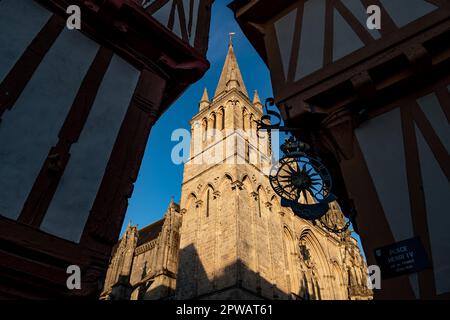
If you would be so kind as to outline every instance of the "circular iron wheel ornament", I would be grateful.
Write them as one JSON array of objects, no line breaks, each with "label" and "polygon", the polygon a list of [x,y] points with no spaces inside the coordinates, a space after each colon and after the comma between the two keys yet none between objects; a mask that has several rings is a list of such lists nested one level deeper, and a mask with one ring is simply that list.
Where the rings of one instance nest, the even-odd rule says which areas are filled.
[{"label": "circular iron wheel ornament", "polygon": [[326,167],[318,160],[314,158],[303,155],[296,157],[285,157],[272,167],[271,172],[269,177],[271,185],[275,192],[281,197],[293,201],[298,201],[302,197],[302,203],[309,204],[320,202],[328,197],[331,186],[331,177]]},{"label": "circular iron wheel ornament", "polygon": [[270,183],[275,193],[281,197],[282,206],[291,207],[296,215],[308,220],[315,220],[325,215],[328,210],[328,204],[336,199],[330,192],[332,185],[331,175],[325,166],[318,159],[308,156],[301,152],[292,154],[288,154],[272,167],[269,177]]}]

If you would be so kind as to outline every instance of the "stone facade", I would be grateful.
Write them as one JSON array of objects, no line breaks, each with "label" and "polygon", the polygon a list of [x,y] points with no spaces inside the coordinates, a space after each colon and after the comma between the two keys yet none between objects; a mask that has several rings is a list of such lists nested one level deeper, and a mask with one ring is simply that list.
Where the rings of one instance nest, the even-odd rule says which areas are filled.
[{"label": "stone facade", "polygon": [[[262,106],[256,90],[252,102],[248,96],[231,42],[226,60],[214,97],[210,102],[206,88],[199,105],[199,111],[191,121],[192,137],[189,161],[185,164],[180,206],[171,203],[164,219],[138,231],[131,225],[120,241],[112,258],[102,297],[141,299],[175,298],[182,299],[371,299],[372,293],[367,287],[367,268],[356,241],[349,233],[341,235],[332,234],[316,223],[298,218],[290,209],[281,207],[280,200],[271,189],[266,170],[272,166],[271,148],[267,134],[257,133],[254,121],[262,117]],[[344,225],[345,220],[338,204],[334,201],[326,218],[334,225]],[[154,236],[145,236],[150,228]]]},{"label": "stone facade", "polygon": [[173,295],[176,284],[176,276],[178,265],[179,231],[181,224],[181,216],[179,212],[179,206],[172,201],[169,206],[163,219],[157,221],[142,229],[138,230],[135,226],[129,225],[126,231],[114,249],[106,277],[101,299],[121,300],[126,299],[138,300],[145,299],[159,299]]}]

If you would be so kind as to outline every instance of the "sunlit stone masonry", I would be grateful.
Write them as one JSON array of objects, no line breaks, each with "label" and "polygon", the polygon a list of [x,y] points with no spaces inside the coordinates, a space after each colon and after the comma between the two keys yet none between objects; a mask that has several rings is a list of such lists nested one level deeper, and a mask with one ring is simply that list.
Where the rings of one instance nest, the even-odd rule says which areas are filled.
[{"label": "sunlit stone masonry", "polygon": [[[309,221],[303,220],[294,215],[291,210],[280,206],[280,200],[271,189],[265,169],[272,165],[272,155],[266,134],[257,134],[254,120],[262,117],[262,105],[256,90],[251,100],[248,94],[237,61],[231,42],[215,94],[210,100],[206,88],[199,104],[199,110],[191,122],[194,142],[200,138],[200,146],[192,147],[189,161],[185,164],[180,205],[171,202],[164,218],[140,230],[131,224],[118,244],[112,257],[102,296],[103,299],[301,299],[309,300],[324,299],[372,299],[372,293],[367,287],[367,267],[356,242],[349,233],[338,236]],[[344,226],[345,220],[338,204],[334,202],[330,206],[330,211],[327,215],[330,225]],[[222,161],[217,161],[217,154],[222,155]]]}]

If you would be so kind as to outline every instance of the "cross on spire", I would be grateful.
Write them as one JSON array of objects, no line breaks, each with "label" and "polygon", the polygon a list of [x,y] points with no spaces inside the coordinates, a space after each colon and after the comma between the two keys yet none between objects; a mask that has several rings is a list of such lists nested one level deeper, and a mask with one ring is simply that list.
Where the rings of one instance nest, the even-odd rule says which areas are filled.
[{"label": "cross on spire", "polygon": [[232,45],[232,41],[233,37],[236,33],[234,32],[229,32],[229,44]]},{"label": "cross on spire", "polygon": [[229,32],[230,40],[228,51],[222,71],[216,90],[214,95],[214,99],[224,92],[231,90],[232,88],[236,88],[240,91],[246,96],[248,96],[242,77],[237,61],[234,51],[232,41],[232,37],[235,33],[233,32]]}]

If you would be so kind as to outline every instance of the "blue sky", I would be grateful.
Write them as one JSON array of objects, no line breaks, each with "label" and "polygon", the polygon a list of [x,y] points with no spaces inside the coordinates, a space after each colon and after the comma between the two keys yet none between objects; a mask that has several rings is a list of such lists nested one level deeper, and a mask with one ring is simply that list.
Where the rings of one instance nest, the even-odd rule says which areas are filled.
[{"label": "blue sky", "polygon": [[235,20],[231,10],[225,6],[232,0],[216,0],[213,5],[209,45],[207,57],[211,64],[210,68],[202,79],[193,85],[165,112],[152,129],[138,178],[128,208],[124,223],[124,229],[130,220],[140,228],[158,219],[162,218],[172,196],[177,203],[180,198],[183,166],[173,164],[171,158],[171,152],[176,143],[171,141],[171,135],[174,130],[180,128],[189,129],[189,121],[198,112],[198,103],[202,95],[204,87],[208,88],[210,99],[216,88],[225,59],[229,40],[229,32],[235,32],[233,39],[234,48],[247,90],[253,99],[253,91],[257,89],[262,101],[272,96],[272,91],[269,72],[265,64],[244,36]]},{"label": "blue sky", "polygon": [[[269,72],[265,64],[246,38],[234,18],[232,11],[226,5],[232,0],[215,0],[212,11],[209,45],[207,56],[211,66],[203,78],[192,86],[165,112],[152,129],[137,181],[130,201],[122,229],[122,233],[130,221],[141,228],[157,220],[162,218],[172,197],[179,203],[183,173],[183,165],[175,165],[171,159],[172,148],[178,143],[170,140],[173,131],[180,128],[190,129],[189,122],[198,111],[198,103],[206,86],[211,99],[215,91],[226,56],[229,42],[229,32],[235,32],[233,39],[233,45],[246,87],[251,99],[253,98],[253,90],[257,90],[262,101],[273,96]],[[359,237],[354,233],[355,238],[360,242]]]}]

